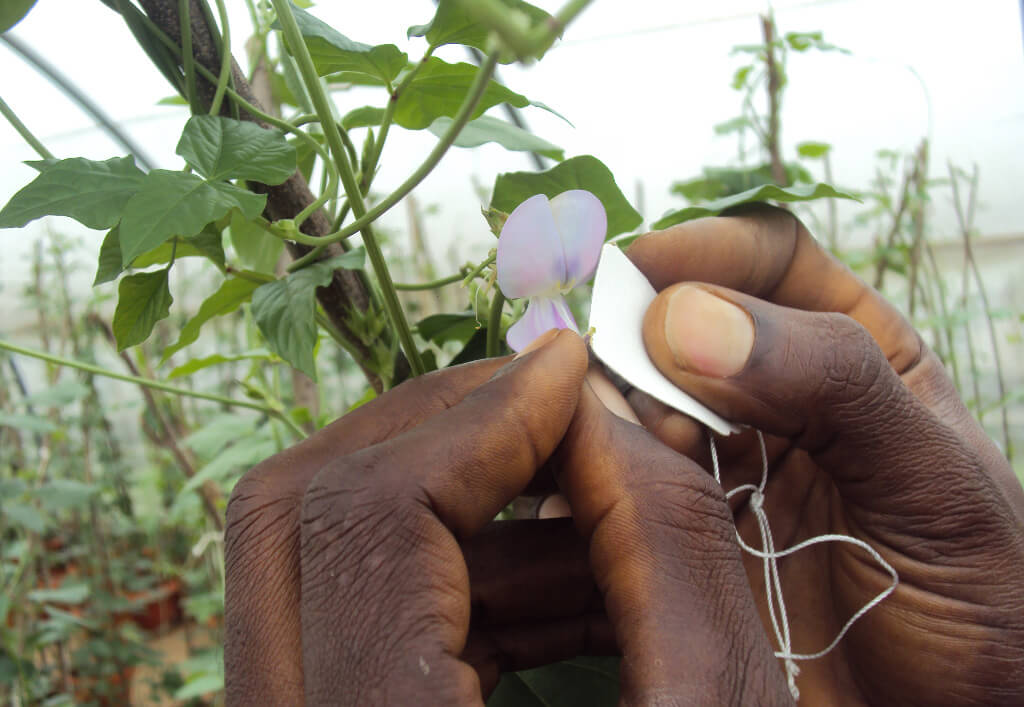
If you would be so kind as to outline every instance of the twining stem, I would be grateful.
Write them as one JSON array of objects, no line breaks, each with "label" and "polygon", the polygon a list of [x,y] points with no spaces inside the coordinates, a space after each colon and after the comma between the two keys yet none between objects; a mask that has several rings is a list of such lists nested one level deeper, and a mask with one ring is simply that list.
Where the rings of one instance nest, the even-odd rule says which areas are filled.
[{"label": "twining stem", "polygon": [[[366,209],[337,123],[334,119],[329,101],[293,15],[288,0],[273,0],[285,39],[295,59],[316,111],[321,116],[321,125],[337,167],[350,205],[357,220],[365,215]],[[362,227],[364,243],[382,291],[385,307],[401,343],[413,376],[418,376],[426,371],[393,286],[386,262],[371,226],[367,221]]]},{"label": "twining stem", "polygon": [[473,280],[477,277],[490,265],[496,261],[496,252],[490,255],[479,265],[467,275],[463,278],[464,285],[468,285]]},{"label": "twining stem", "polygon": [[500,329],[501,317],[505,301],[503,293],[496,287],[489,314],[486,341],[486,353],[487,357],[494,357],[499,354],[500,346]]},{"label": "twining stem", "polygon": [[336,233],[326,236],[324,240],[331,241],[347,238],[373,222],[396,204],[417,186],[437,165],[454,142],[465,125],[469,121],[485,91],[497,63],[497,54],[492,54],[486,60],[476,75],[474,83],[448,129],[422,163],[397,189],[382,200],[370,210],[361,215],[357,215],[357,219]]},{"label": "twining stem", "polygon": [[0,349],[27,356],[58,365],[78,369],[92,374],[114,379],[178,395],[206,400],[230,406],[247,408],[259,411],[279,419],[302,439],[306,434],[281,410],[273,406],[253,401],[239,400],[215,394],[201,392],[169,384],[161,381],[109,371],[101,367],[36,350],[23,347],[0,339]]},{"label": "twining stem", "polygon": [[199,105],[196,80],[195,79],[195,63],[192,46],[192,38],[189,0],[179,0],[178,5],[181,38],[182,64],[185,77],[186,98],[194,115],[199,113]]},{"label": "twining stem", "polygon": [[231,71],[230,30],[227,12],[224,0],[216,0],[222,32],[221,49],[221,66],[214,96],[211,102],[209,114],[215,116],[219,114],[221,105],[224,97]]},{"label": "twining stem", "polygon": [[444,286],[462,281],[466,276],[468,272],[468,268],[463,268],[460,272],[450,276],[423,283],[393,283],[395,288],[402,291],[420,291],[436,289]]},{"label": "twining stem", "polygon": [[0,112],[25,141],[44,159],[52,160],[56,158],[28,128],[18,117],[14,112],[2,98],[0,98]]},{"label": "twining stem", "polygon": [[506,5],[498,0],[461,0],[460,5],[477,21],[497,34],[502,43],[520,59],[528,59],[539,55],[546,51],[570,23],[590,4],[593,0],[569,0],[564,7],[553,15],[548,22],[526,29],[521,24]]}]

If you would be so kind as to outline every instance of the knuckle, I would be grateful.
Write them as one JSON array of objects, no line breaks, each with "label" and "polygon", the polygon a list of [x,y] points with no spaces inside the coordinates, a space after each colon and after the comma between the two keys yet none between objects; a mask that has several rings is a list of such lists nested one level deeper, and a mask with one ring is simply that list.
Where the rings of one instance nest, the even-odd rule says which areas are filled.
[{"label": "knuckle", "polygon": [[289,551],[289,538],[294,538],[298,523],[298,516],[301,500],[301,491],[290,489],[274,465],[266,462],[246,473],[232,490],[226,508],[225,543],[225,570],[229,575],[251,563],[264,563],[272,556]]},{"label": "knuckle", "polygon": [[887,384],[891,379],[892,372],[885,357],[868,331],[859,323],[847,315],[838,313],[816,314],[817,330],[813,333],[818,342],[806,365],[812,380],[816,381],[817,388],[814,397],[822,406],[828,408],[852,406],[861,409],[876,409],[876,404],[887,395]]}]

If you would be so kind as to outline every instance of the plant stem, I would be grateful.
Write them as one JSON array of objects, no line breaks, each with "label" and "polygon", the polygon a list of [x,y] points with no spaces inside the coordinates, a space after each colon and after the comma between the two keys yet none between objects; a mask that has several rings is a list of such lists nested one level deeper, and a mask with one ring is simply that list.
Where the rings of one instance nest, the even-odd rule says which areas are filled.
[{"label": "plant stem", "polygon": [[14,112],[2,98],[0,98],[0,112],[15,129],[19,134],[43,159],[56,159],[54,155],[44,146],[18,117]]},{"label": "plant stem", "polygon": [[471,281],[481,274],[489,265],[495,262],[496,258],[496,252],[490,255],[478,266],[473,270],[463,279],[464,285],[468,285]]},{"label": "plant stem", "polygon": [[[291,10],[289,0],[273,0],[285,39],[293,54],[316,110],[321,119],[321,125],[333,156],[350,205],[357,221],[367,212],[337,123],[334,119],[329,101]],[[398,299],[382,252],[370,225],[367,221],[362,227],[364,243],[382,291],[385,306],[409,363],[412,376],[418,376],[426,371]]]},{"label": "plant stem", "polygon": [[195,62],[193,53],[192,40],[190,10],[189,0],[178,0],[178,7],[181,37],[182,65],[185,77],[186,96],[193,114],[199,114],[200,110],[197,87],[195,76]]},{"label": "plant stem", "polygon": [[503,293],[495,285],[495,293],[492,302],[488,320],[488,324],[486,340],[486,353],[487,357],[494,357],[499,354],[500,344],[500,327],[501,317],[505,301]]},{"label": "plant stem", "polygon": [[421,165],[393,192],[350,224],[336,233],[324,237],[329,242],[347,238],[374,221],[389,210],[417,186],[437,165],[454,142],[464,126],[468,122],[486,89],[497,62],[497,55],[492,53],[481,67],[463,103],[448,129]]},{"label": "plant stem", "polygon": [[396,290],[409,291],[419,291],[436,289],[444,286],[462,281],[466,277],[467,269],[465,268],[459,272],[450,276],[423,283],[393,283]]},{"label": "plant stem", "polygon": [[[231,71],[230,30],[227,12],[224,0],[216,0],[220,22],[222,29],[221,54],[221,66],[214,96],[211,103],[209,114],[214,116],[219,114],[221,106]],[[214,28],[211,22],[211,33],[215,35]]]},{"label": "plant stem", "polygon": [[0,349],[9,351],[41,360],[61,366],[66,366],[97,375],[143,386],[182,396],[197,398],[232,406],[253,409],[270,415],[279,416],[280,412],[268,405],[255,402],[239,400],[220,395],[196,391],[172,385],[161,381],[118,373],[90,364],[19,346],[10,342],[0,339]]}]

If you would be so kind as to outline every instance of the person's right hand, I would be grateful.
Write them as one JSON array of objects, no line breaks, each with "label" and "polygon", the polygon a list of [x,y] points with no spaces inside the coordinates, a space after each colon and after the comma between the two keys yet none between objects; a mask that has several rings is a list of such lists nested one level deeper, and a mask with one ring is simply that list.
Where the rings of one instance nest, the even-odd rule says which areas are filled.
[{"label": "person's right hand", "polygon": [[[627,253],[660,293],[645,316],[644,337],[651,359],[668,378],[726,418],[765,431],[771,471],[764,504],[779,549],[827,532],[846,534],[870,543],[900,574],[897,591],[857,622],[836,649],[825,657],[800,663],[799,687],[806,704],[1024,704],[1024,493],[1009,464],[964,407],[940,360],[901,315],[878,294],[820,248],[797,220],[781,210],[760,209],[741,216],[703,219],[639,238]],[[795,653],[812,653],[826,647],[851,615],[889,585],[890,577],[863,550],[844,543],[826,543],[779,560]],[[698,424],[635,391],[628,397],[643,423],[667,444],[710,467],[706,438]],[[751,431],[719,442],[725,488],[760,480],[762,455]],[[766,630],[770,630],[761,560],[743,555]],[[746,503],[734,507],[736,526],[749,544],[760,548],[756,519]]]}]

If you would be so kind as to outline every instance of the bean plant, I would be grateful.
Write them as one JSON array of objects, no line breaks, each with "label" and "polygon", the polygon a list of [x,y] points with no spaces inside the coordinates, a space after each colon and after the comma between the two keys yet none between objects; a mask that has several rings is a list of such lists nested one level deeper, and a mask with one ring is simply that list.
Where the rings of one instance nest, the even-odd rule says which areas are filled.
[{"label": "bean plant", "polygon": [[[0,689],[14,704],[118,703],[135,666],[151,666],[151,691],[198,704],[221,700],[222,531],[225,500],[242,471],[405,380],[432,370],[509,352],[504,338],[525,304],[506,298],[495,281],[495,248],[476,251],[441,275],[430,258],[415,190],[452,149],[491,143],[533,155],[537,170],[499,174],[491,187],[478,227],[497,236],[508,214],[529,196],[584,189],[598,197],[608,217],[605,239],[627,247],[645,220],[598,157],[565,152],[522,127],[519,109],[557,112],[497,80],[496,67],[514,62],[539,65],[591,0],[570,0],[554,15],[520,0],[441,0],[423,24],[393,27],[399,43],[365,45],[322,21],[309,1],[245,0],[251,24],[245,70],[227,50],[239,30],[229,25],[225,0],[96,0],[96,12],[116,12],[153,64],[153,81],[166,81],[189,112],[177,141],[175,169],[152,166],[135,150],[103,160],[53,154],[0,96],[0,111],[38,155],[35,176],[0,209],[0,228],[16,229],[47,215],[65,216],[105,233],[99,250],[78,261],[82,248],[58,235],[39,240],[33,259],[34,282],[21,297],[37,314],[38,346],[23,346],[0,334],[0,473],[3,593],[0,597]],[[734,80],[742,111],[714,131],[737,139],[737,160],[677,183],[672,191],[688,203],[651,221],[659,229],[763,200],[790,208],[828,197],[827,212],[800,210],[830,248],[879,287],[901,282],[908,312],[922,323],[979,416],[989,415],[1009,456],[1014,439],[1010,410],[1021,402],[999,365],[1002,342],[994,325],[980,341],[970,323],[953,315],[978,293],[985,322],[995,317],[971,253],[973,203],[979,176],[951,165],[946,183],[929,180],[926,141],[916,155],[890,157],[877,183],[860,190],[833,187],[829,143],[810,139],[787,161],[780,136],[787,61],[800,54],[837,50],[818,32],[781,32],[766,15],[757,44],[738,45]],[[582,659],[504,676],[491,705],[613,705],[618,697],[615,659]],[[181,665],[161,665],[143,630],[126,620],[173,579],[183,590],[191,656]],[[966,260],[959,304],[929,254],[927,195],[947,186],[957,191]],[[433,147],[391,193],[380,194],[374,183],[395,130],[428,131],[437,137]],[[844,249],[833,199],[861,201],[859,220],[880,234],[870,251]],[[385,257],[387,234],[378,220],[401,203],[412,211],[412,253]],[[136,386],[141,399],[128,413],[137,434],[119,428],[111,385]],[[6,31],[31,10],[34,0],[19,0],[0,8],[0,31]],[[79,266],[93,274],[92,298],[71,297],[68,275]],[[46,363],[43,388],[31,391],[22,368],[29,358]],[[469,60],[453,64],[434,54],[445,45],[463,45]],[[997,394],[986,394],[984,358],[994,356]],[[172,292],[203,292],[199,306],[183,306]],[[576,289],[570,304],[585,322],[586,296]]]}]

